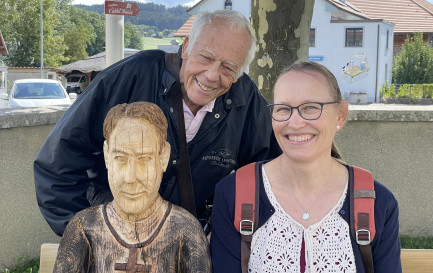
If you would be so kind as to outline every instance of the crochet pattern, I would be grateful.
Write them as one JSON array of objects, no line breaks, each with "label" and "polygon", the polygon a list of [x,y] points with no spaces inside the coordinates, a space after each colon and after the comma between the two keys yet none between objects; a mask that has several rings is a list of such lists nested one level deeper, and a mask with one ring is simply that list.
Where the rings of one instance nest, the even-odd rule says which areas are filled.
[{"label": "crochet pattern", "polygon": [[272,205],[276,211],[263,226],[254,233],[251,246],[252,251],[249,262],[248,272],[256,273],[263,272],[269,273],[286,272],[294,273],[300,271],[300,261],[302,241],[304,238],[305,244],[305,260],[306,264],[305,273],[328,273],[335,272],[352,273],[356,272],[356,268],[349,230],[349,224],[338,214],[343,205],[347,192],[347,183],[343,194],[338,202],[322,220],[308,227],[304,227],[293,219],[285,212],[277,201],[273,193],[264,168],[262,166],[263,179],[266,193]]}]

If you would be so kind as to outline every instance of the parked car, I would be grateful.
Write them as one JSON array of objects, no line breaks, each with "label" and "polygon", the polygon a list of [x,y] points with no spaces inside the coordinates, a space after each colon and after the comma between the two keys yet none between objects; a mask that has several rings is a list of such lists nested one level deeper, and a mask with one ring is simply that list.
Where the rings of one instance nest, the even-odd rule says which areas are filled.
[{"label": "parked car", "polygon": [[89,82],[88,77],[84,74],[72,74],[68,76],[67,77],[66,89],[69,94],[70,93],[74,92],[75,93],[80,94],[83,92],[84,88],[88,86]]},{"label": "parked car", "polygon": [[24,79],[22,80],[16,80],[13,85],[11,91],[9,98],[9,103],[11,108],[22,107],[37,107],[49,105],[72,105],[71,97],[73,100],[77,97],[76,93],[68,94],[60,82],[55,80],[41,79]]}]

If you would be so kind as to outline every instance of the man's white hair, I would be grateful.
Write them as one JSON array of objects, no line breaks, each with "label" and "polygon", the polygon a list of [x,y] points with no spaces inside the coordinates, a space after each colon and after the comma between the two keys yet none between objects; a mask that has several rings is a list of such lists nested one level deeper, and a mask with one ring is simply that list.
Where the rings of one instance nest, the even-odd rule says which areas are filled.
[{"label": "man's white hair", "polygon": [[248,53],[241,68],[238,72],[237,78],[239,78],[252,61],[254,59],[256,48],[256,38],[250,24],[244,15],[237,11],[231,10],[219,10],[212,12],[202,12],[198,14],[194,22],[189,35],[189,44],[186,50],[189,56],[195,43],[199,38],[204,26],[208,24],[211,24],[214,19],[222,19],[228,24],[230,29],[240,31],[247,30],[250,36],[250,45]]}]

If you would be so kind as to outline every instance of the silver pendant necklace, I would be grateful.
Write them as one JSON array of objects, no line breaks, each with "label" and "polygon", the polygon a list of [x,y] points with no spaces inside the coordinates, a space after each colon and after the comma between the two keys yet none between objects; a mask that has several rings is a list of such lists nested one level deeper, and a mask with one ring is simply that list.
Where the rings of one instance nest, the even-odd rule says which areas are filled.
[{"label": "silver pendant necklace", "polygon": [[[309,212],[313,207],[321,195],[323,194],[324,190],[329,183],[330,179],[331,178],[334,164],[334,160],[332,160],[332,164],[330,173],[328,178],[326,182],[322,187],[319,193],[316,197],[312,204],[310,205],[308,209],[305,209],[301,204],[295,195],[289,190],[290,193],[293,197],[299,206],[304,212],[303,211],[302,218],[305,220],[309,220],[310,216]],[[281,157],[279,160],[279,165],[280,175],[284,182],[285,179],[282,171],[281,164]]]}]

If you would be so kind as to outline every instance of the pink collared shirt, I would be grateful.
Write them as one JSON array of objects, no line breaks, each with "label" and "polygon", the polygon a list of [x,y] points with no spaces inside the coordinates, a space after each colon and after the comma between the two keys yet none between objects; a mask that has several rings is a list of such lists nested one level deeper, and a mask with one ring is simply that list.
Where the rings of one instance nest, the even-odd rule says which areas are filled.
[{"label": "pink collared shirt", "polygon": [[194,138],[198,131],[202,123],[207,112],[212,112],[214,107],[215,101],[215,99],[214,99],[200,109],[195,116],[187,106],[183,99],[183,105],[185,124],[186,136],[187,142],[189,142]]}]

